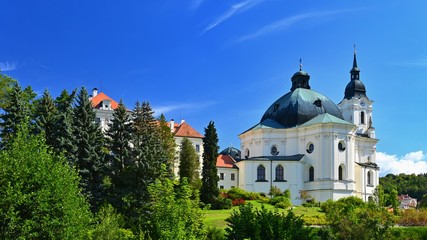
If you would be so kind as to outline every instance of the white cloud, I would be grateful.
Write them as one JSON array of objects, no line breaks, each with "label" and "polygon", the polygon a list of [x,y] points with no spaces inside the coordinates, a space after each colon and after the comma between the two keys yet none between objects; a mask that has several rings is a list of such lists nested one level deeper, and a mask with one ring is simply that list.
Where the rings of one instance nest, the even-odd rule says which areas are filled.
[{"label": "white cloud", "polygon": [[1,72],[12,71],[16,69],[17,65],[15,62],[11,62],[5,61],[7,62],[0,62],[0,70]]},{"label": "white cloud", "polygon": [[233,5],[225,12],[220,16],[208,25],[201,33],[202,34],[214,28],[231,17],[236,14],[241,13],[257,5],[266,0],[247,0]]},{"label": "white cloud", "polygon": [[404,173],[409,174],[415,173],[413,174],[427,173],[427,155],[421,151],[411,152],[399,157],[395,155],[390,155],[386,153],[381,152],[377,152],[376,161],[380,168],[380,175],[384,176],[389,173],[396,174]]},{"label": "white cloud", "polygon": [[204,1],[205,0],[192,0],[191,3],[191,9],[192,11],[196,11],[201,5]]},{"label": "white cloud", "polygon": [[306,19],[318,17],[323,17],[337,14],[345,12],[353,11],[355,10],[339,10],[335,11],[328,11],[318,12],[306,13],[284,18],[280,20],[265,26],[261,28],[257,31],[253,33],[243,36],[236,40],[236,42],[240,42],[244,41],[265,35],[271,33],[284,30],[301,21]]},{"label": "white cloud", "polygon": [[207,102],[203,103],[191,103],[175,104],[153,107],[154,112],[155,112],[154,116],[159,116],[163,113],[164,114],[175,111],[186,112],[203,109],[212,105],[216,103],[214,102]]}]

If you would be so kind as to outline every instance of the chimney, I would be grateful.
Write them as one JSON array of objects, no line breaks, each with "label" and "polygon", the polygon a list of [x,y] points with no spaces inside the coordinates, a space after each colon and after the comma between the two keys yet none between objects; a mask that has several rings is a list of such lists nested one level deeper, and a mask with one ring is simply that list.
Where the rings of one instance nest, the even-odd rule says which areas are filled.
[{"label": "chimney", "polygon": [[170,129],[173,134],[174,132],[174,119],[171,119],[170,122]]},{"label": "chimney", "polygon": [[183,124],[185,121],[186,120],[181,120],[181,124]]},{"label": "chimney", "polygon": [[97,96],[98,92],[98,89],[97,88],[93,88],[92,91],[92,97],[93,97]]}]

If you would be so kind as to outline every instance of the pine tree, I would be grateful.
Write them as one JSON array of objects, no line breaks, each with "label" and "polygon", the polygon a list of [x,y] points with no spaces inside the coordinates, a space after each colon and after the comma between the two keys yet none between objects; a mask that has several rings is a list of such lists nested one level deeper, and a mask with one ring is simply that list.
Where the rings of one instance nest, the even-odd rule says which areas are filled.
[{"label": "pine tree", "polygon": [[218,138],[214,124],[215,123],[211,121],[205,130],[205,134],[203,140],[203,145],[204,149],[203,156],[202,182],[201,195],[201,201],[207,204],[213,204],[215,200],[219,194],[218,184],[219,178],[217,174],[216,159],[217,161],[219,147],[218,144]]},{"label": "pine tree", "polygon": [[9,93],[11,92],[14,85],[15,83],[16,85],[16,80],[4,74],[1,74],[0,72],[0,108],[2,109],[7,105]]},{"label": "pine tree", "polygon": [[63,90],[60,95],[55,99],[55,103],[58,113],[56,119],[54,130],[56,141],[54,141],[53,150],[57,153],[62,153],[67,159],[71,166],[75,158],[74,154],[77,150],[74,144],[73,125],[73,118],[74,114],[73,109],[73,103],[75,98],[76,90],[75,90],[70,94],[67,90]]},{"label": "pine tree", "polygon": [[5,143],[17,130],[17,126],[24,122],[30,124],[32,121],[33,113],[32,108],[33,110],[32,104],[35,94],[29,86],[23,90],[18,83],[14,83],[11,91],[8,92],[6,101],[4,104],[3,112],[1,115],[1,123],[0,121],[1,132],[0,136],[2,141],[2,147]]},{"label": "pine tree", "polygon": [[160,137],[158,124],[153,116],[154,113],[150,106],[146,101],[141,104],[137,101],[132,116],[132,122],[134,137],[132,142],[133,144],[133,162],[128,171],[129,176],[127,185],[130,190],[128,195],[124,198],[128,206],[124,214],[128,219],[128,223],[133,227],[139,227],[143,218],[148,216],[146,214],[147,205],[149,198],[148,189],[148,185],[159,179],[162,173],[161,166],[167,164],[167,155],[163,149]]},{"label": "pine tree", "polygon": [[174,133],[171,131],[171,127],[167,126],[167,122],[165,117],[162,113],[158,120],[159,121],[160,131],[160,135],[162,143],[163,148],[167,155],[167,160],[170,167],[168,170],[170,176],[173,176],[174,172],[174,168],[176,159],[176,145],[174,137]]},{"label": "pine tree", "polygon": [[44,132],[46,143],[49,147],[54,147],[56,143],[57,138],[56,136],[55,127],[58,115],[57,109],[53,99],[48,91],[49,90],[45,90],[41,98],[36,101],[36,105],[35,122],[36,127],[35,132],[38,133]]},{"label": "pine tree", "polygon": [[95,121],[95,113],[92,107],[87,90],[83,87],[78,94],[74,111],[73,131],[74,139],[73,138],[76,149],[72,163],[77,169],[81,177],[81,186],[91,205],[92,211],[97,211],[99,208],[103,198],[103,179],[106,166],[104,159],[103,138],[103,134],[99,126]]},{"label": "pine tree", "polygon": [[129,180],[132,180],[128,173],[128,169],[132,167],[132,150],[131,143],[133,135],[130,116],[126,108],[121,100],[118,106],[113,113],[113,118],[106,133],[106,139],[107,147],[110,153],[107,156],[110,168],[109,173],[112,184],[110,192],[112,205],[117,209],[121,210],[123,207],[123,197],[126,196],[129,190],[127,185]]},{"label": "pine tree", "polygon": [[194,189],[198,190],[200,187],[200,176],[198,171],[200,166],[198,158],[199,158],[194,147],[192,143],[189,139],[185,137],[181,142],[180,157],[179,173],[180,179],[187,178],[188,184]]}]

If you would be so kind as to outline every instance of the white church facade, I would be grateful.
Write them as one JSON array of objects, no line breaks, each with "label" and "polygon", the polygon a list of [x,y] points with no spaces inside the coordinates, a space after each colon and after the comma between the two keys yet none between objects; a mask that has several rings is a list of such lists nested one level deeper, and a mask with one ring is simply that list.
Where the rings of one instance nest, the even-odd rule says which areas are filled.
[{"label": "white church facade", "polygon": [[344,99],[337,105],[324,95],[312,90],[309,83],[310,75],[301,69],[293,75],[291,80],[292,86],[289,92],[278,99],[266,110],[259,123],[239,135],[241,152],[236,149],[227,149],[222,152],[218,159],[223,155],[228,155],[233,159],[218,167],[219,174],[227,172],[235,174],[234,182],[230,176],[225,176],[219,181],[219,186],[236,187],[249,191],[268,193],[271,187],[275,186],[283,190],[290,189],[293,203],[298,205],[302,203],[298,198],[300,191],[305,191],[318,201],[324,202],[329,199],[336,200],[343,197],[356,196],[366,201],[373,196],[374,190],[379,183],[379,168],[376,163],[376,143],[375,130],[372,125],[373,101],[368,98],[364,84],[360,79],[360,71],[358,67],[355,52],[349,81],[345,89]]}]

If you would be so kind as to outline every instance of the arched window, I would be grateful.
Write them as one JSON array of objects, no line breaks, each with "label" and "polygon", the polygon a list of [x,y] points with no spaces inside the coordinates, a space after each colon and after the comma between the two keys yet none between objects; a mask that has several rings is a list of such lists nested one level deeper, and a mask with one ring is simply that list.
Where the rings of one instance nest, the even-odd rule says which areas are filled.
[{"label": "arched window", "polygon": [[339,166],[338,170],[338,174],[339,176],[338,175],[339,180],[343,180],[343,167],[341,166]]},{"label": "arched window", "polygon": [[314,181],[314,168],[312,167],[310,167],[309,172],[309,181]]},{"label": "arched window", "polygon": [[367,176],[367,183],[368,185],[372,185],[371,180],[371,173],[372,172],[368,171]]},{"label": "arched window", "polygon": [[284,179],[284,169],[281,165],[277,165],[279,166],[276,166],[276,179],[274,180],[279,181],[283,181]]},{"label": "arched window", "polygon": [[263,165],[259,165],[257,169],[257,180],[260,181],[265,181],[265,167]]},{"label": "arched window", "polygon": [[361,124],[365,124],[365,113],[362,111],[360,114],[360,122]]}]

